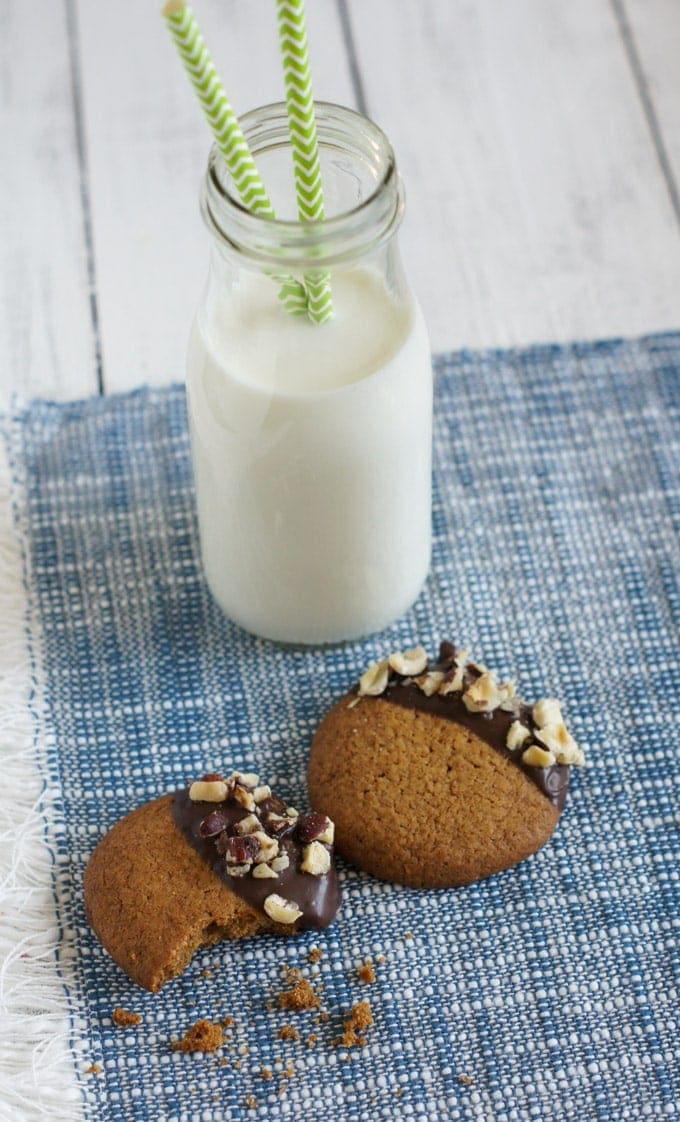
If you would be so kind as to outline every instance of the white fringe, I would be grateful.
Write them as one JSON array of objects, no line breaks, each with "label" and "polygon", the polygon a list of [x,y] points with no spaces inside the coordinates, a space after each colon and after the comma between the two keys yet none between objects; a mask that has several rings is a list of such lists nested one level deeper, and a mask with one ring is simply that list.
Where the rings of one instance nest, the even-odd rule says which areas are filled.
[{"label": "white fringe", "polygon": [[84,1117],[84,1095],[88,1095],[80,1073],[88,1064],[73,1055],[87,1036],[78,1023],[75,999],[66,984],[73,952],[72,938],[60,930],[55,904],[55,855],[50,846],[51,827],[55,825],[53,798],[47,780],[45,727],[41,710],[41,679],[38,642],[32,640],[36,623],[22,577],[28,561],[21,521],[21,480],[13,479],[2,434],[8,435],[6,418],[0,417],[0,1119],[5,1122],[30,1122],[33,1118],[80,1122]]}]

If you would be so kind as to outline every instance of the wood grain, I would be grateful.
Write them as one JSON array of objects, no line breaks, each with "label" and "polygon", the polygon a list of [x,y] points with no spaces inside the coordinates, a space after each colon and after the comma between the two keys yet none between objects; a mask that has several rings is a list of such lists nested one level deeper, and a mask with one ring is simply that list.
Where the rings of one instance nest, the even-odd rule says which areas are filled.
[{"label": "wood grain", "polygon": [[[67,23],[64,6],[28,0],[20,5],[3,5],[3,33],[0,39],[0,75],[5,159],[0,183],[2,223],[0,282],[0,363],[0,405],[5,405],[14,391],[27,398],[35,396],[70,398],[97,392],[95,350],[90,306],[73,88],[71,77]],[[30,93],[26,73],[30,67]]]},{"label": "wood grain", "polygon": [[667,155],[675,191],[680,191],[680,3],[676,0],[621,0],[624,13],[628,21],[641,67],[644,81],[647,87],[665,151]]},{"label": "wood grain", "polygon": [[611,6],[604,0],[529,0],[473,2],[469,0],[401,0],[398,9],[388,0],[348,0],[369,111],[391,136],[407,186],[409,210],[402,240],[431,330],[434,349],[640,333],[680,326],[680,235]]},{"label": "wood grain", "polygon": [[[410,271],[430,323],[435,349],[640,333],[680,326],[680,233],[668,184],[618,16],[624,14],[674,183],[680,182],[680,11],[677,0],[444,0],[315,0],[307,6],[317,96],[354,105],[357,91],[365,92],[368,109],[393,137],[410,203],[402,239]],[[0,62],[7,158],[1,183],[3,224],[0,405],[14,389],[27,396],[77,397],[97,391],[99,364],[106,392],[182,378],[188,327],[206,272],[209,239],[198,218],[198,189],[209,144],[207,131],[155,4],[27,1],[5,7]],[[199,18],[238,112],[282,95],[275,16],[265,0],[201,0]],[[345,14],[355,52],[347,58]]]}]

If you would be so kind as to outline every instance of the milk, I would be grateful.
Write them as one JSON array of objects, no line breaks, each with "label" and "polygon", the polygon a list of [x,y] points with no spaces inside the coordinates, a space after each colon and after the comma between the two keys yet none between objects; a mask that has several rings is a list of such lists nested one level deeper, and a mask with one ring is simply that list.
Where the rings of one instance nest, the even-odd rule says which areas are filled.
[{"label": "milk", "polygon": [[321,327],[286,313],[277,299],[277,285],[265,275],[243,271],[230,293],[203,303],[195,322],[189,347],[187,389],[202,558],[207,581],[216,600],[231,619],[256,635],[288,643],[316,644],[360,637],[382,629],[407,610],[419,593],[429,568],[432,382],[428,337],[420,310],[410,297],[395,298],[379,272],[363,266],[333,272],[334,319]]}]

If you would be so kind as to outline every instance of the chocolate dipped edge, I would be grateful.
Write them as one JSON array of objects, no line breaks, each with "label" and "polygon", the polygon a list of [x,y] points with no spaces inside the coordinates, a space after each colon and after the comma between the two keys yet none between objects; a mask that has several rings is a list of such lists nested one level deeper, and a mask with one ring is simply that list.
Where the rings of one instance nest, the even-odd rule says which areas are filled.
[{"label": "chocolate dipped edge", "polygon": [[302,913],[296,925],[300,929],[324,929],[332,923],[341,904],[341,889],[332,860],[329,872],[319,875],[314,875],[300,871],[303,846],[296,840],[294,824],[284,836],[278,836],[279,853],[288,855],[289,865],[274,878],[254,878],[251,873],[237,877],[227,874],[225,857],[218,851],[215,837],[202,837],[200,831],[201,823],[212,813],[218,810],[225,816],[228,833],[250,813],[232,799],[219,803],[191,800],[188,789],[181,789],[174,794],[172,805],[173,819],[187,841],[229,889],[251,906],[266,914],[263,903],[270,894],[275,893],[295,903]]},{"label": "chocolate dipped edge", "polygon": [[[569,765],[555,764],[546,768],[528,766],[523,763],[521,750],[510,751],[506,744],[508,730],[514,721],[519,720],[533,733],[537,727],[532,715],[531,707],[520,701],[512,712],[507,712],[499,708],[490,713],[476,713],[468,711],[463,701],[463,693],[483,672],[472,663],[466,666],[463,678],[464,690],[442,696],[436,693],[428,697],[415,681],[405,678],[392,669],[385,691],[379,695],[381,699],[406,709],[419,710],[452,722],[471,731],[489,746],[519,767],[561,813],[565,806],[570,780],[570,769]],[[452,643],[444,640],[440,645],[438,660],[429,664],[424,672],[449,672],[454,664],[456,649]],[[358,695],[358,685],[353,692]]]}]

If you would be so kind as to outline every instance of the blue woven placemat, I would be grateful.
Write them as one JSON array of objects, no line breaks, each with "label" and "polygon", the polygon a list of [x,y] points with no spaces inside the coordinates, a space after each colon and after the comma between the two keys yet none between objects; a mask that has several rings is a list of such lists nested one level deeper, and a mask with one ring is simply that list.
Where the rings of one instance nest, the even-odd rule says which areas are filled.
[{"label": "blue woven placemat", "polygon": [[[41,626],[50,728],[49,780],[58,797],[47,840],[55,852],[55,888],[61,925],[75,931],[78,956],[65,977],[88,1024],[87,1057],[104,1071],[82,1083],[90,1120],[302,1119],[306,1122],[396,1119],[617,1120],[680,1115],[678,953],[677,713],[680,700],[678,563],[680,334],[641,339],[438,358],[435,458],[434,561],[428,586],[412,611],[385,634],[331,651],[287,652],[244,634],[222,617],[207,593],[199,565],[183,390],[173,388],[69,404],[33,404],[15,419],[15,470],[24,477],[31,588]],[[434,651],[440,636],[457,639],[502,673],[516,673],[524,696],[555,695],[563,699],[573,732],[588,748],[590,766],[576,776],[568,809],[552,841],[533,859],[484,883],[454,891],[409,891],[343,868],[345,905],[329,932],[286,942],[266,937],[200,954],[183,977],[154,998],[135,988],[100,949],[83,919],[82,876],[87,857],[107,828],[130,808],[213,767],[257,770],[295,805],[305,804],[305,763],[313,730],[325,710],[374,656],[418,640]],[[267,1007],[282,983],[282,965],[301,966],[315,944],[324,951],[320,972],[331,1020],[315,1026],[312,1014],[298,1014],[301,1035],[318,1034],[317,1047],[278,1040],[278,1028],[294,1016]],[[169,1043],[200,1017],[216,1019],[231,1014],[235,1047],[218,1056],[173,1054]],[[331,1045],[344,1010],[367,996],[376,1021],[368,1046],[351,1057]],[[143,1014],[140,1029],[113,1028],[110,1012],[118,1004]],[[376,984],[361,988],[355,965],[378,957]],[[285,1081],[280,1071],[291,1061],[296,1074]]]}]

